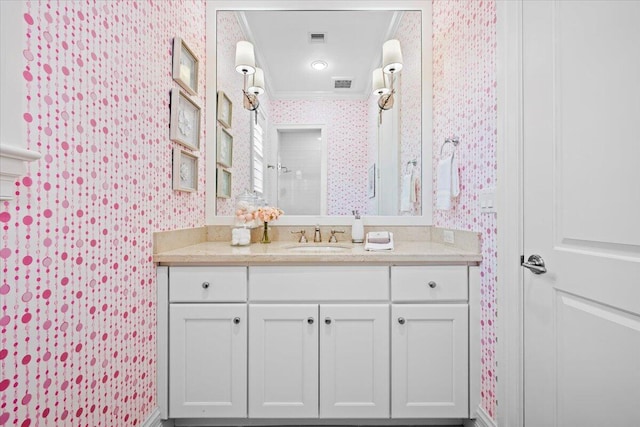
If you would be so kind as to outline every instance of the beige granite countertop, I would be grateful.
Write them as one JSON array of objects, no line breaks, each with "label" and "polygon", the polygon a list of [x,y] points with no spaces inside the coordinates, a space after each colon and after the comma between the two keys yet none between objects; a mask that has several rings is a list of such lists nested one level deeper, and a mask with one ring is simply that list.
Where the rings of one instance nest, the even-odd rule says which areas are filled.
[{"label": "beige granite countertop", "polygon": [[[253,243],[248,246],[231,246],[229,242],[206,241],[191,245],[154,254],[154,262],[164,265],[253,265],[274,264],[279,265],[316,264],[328,263],[333,264],[382,264],[387,265],[416,264],[454,264],[477,265],[482,259],[481,255],[476,251],[462,249],[451,245],[429,241],[396,241],[393,251],[365,251],[362,244],[341,243],[333,244],[322,243],[318,245],[313,243],[297,244],[290,241],[267,244]],[[327,247],[333,245],[346,248],[335,252],[299,252],[295,247],[314,247],[314,245]]]}]

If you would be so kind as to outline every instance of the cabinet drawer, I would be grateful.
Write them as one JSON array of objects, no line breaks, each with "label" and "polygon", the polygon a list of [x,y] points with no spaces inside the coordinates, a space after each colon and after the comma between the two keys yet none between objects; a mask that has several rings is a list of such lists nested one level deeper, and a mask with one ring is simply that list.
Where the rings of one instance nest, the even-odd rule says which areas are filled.
[{"label": "cabinet drawer", "polygon": [[249,296],[251,301],[389,301],[389,267],[381,266],[358,267],[354,266],[296,266],[286,267],[249,267]]},{"label": "cabinet drawer", "polygon": [[412,301],[445,301],[468,300],[468,275],[466,266],[399,266],[391,268],[391,294],[393,302]]},{"label": "cabinet drawer", "polygon": [[242,302],[247,300],[247,278],[246,267],[171,267],[169,271],[169,302]]}]

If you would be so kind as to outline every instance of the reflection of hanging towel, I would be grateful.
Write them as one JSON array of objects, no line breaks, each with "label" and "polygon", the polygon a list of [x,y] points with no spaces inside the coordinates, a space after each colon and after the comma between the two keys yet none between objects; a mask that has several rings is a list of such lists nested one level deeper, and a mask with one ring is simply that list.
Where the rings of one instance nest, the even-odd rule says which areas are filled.
[{"label": "reflection of hanging towel", "polygon": [[458,196],[460,191],[459,184],[458,164],[454,154],[441,160],[440,160],[437,167],[437,182],[436,209],[447,210],[451,208],[451,198]]},{"label": "reflection of hanging towel", "polygon": [[415,196],[415,191],[412,191],[412,173],[407,173],[402,176],[401,199],[401,212],[410,212],[412,208],[413,196]]},{"label": "reflection of hanging towel", "polygon": [[420,179],[418,174],[416,173],[412,173],[411,180],[411,186],[410,184],[411,192],[411,203],[414,204],[419,202],[420,186]]}]

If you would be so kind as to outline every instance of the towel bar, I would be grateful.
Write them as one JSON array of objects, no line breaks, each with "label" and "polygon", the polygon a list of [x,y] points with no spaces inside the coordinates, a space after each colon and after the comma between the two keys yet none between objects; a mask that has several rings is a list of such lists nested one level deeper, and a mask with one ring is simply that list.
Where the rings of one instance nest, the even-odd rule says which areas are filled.
[{"label": "towel bar", "polygon": [[444,140],[446,141],[442,144],[440,153],[440,157],[442,157],[443,150],[446,145],[447,144],[449,143],[453,144],[454,148],[458,146],[459,142],[459,138],[457,137],[451,137],[453,138],[448,138]]}]

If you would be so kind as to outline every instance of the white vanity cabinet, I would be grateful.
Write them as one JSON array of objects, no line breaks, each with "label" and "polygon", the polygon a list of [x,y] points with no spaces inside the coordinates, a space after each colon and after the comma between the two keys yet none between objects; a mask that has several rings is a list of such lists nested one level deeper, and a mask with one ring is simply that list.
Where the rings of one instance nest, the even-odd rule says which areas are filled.
[{"label": "white vanity cabinet", "polygon": [[[479,325],[478,310],[470,310],[470,298],[477,301],[478,268],[465,265],[438,266],[312,265],[176,267],[159,267],[158,329],[168,331],[168,339],[159,334],[158,397],[162,418],[219,420],[236,418],[240,424],[243,418],[271,420],[277,418],[295,420],[328,419],[460,419],[473,418],[479,392],[479,355],[475,324]],[[477,288],[470,295],[470,282]]]},{"label": "white vanity cabinet", "polygon": [[246,267],[183,267],[170,269],[169,277],[169,414],[170,418],[246,417],[247,405],[247,340]]},{"label": "white vanity cabinet", "polygon": [[469,416],[469,316],[467,268],[463,266],[425,267],[391,267],[392,322],[392,417],[397,418],[460,418]]},{"label": "white vanity cabinet", "polygon": [[254,418],[389,418],[389,334],[388,267],[291,266],[287,267],[249,267],[250,316],[249,337],[249,417]]}]

